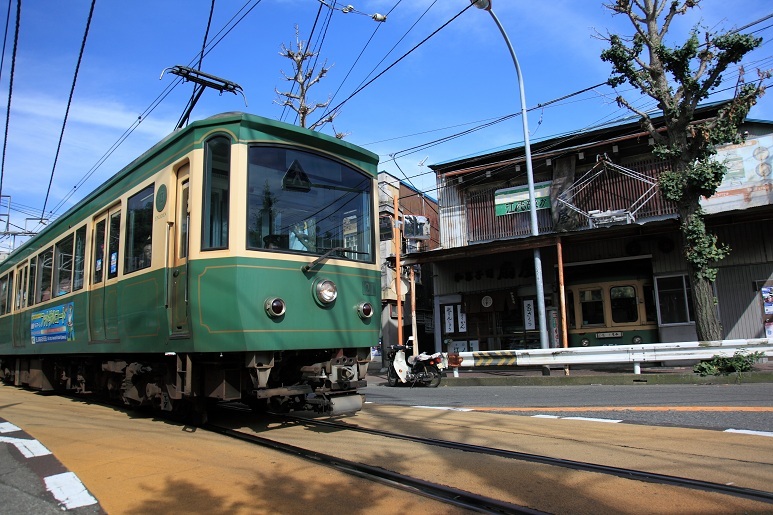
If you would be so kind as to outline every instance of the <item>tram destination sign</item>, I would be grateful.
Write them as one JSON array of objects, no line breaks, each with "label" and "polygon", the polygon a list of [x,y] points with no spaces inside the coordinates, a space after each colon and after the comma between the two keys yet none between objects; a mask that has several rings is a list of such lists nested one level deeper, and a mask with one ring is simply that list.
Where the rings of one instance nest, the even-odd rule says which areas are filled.
[{"label": "tram destination sign", "polygon": [[[502,216],[524,212],[528,212],[530,208],[529,194],[527,185],[495,190],[495,216]],[[534,193],[536,209],[549,209],[551,206],[550,191],[551,181],[546,181],[534,184]]]},{"label": "tram destination sign", "polygon": [[608,338],[619,338],[623,336],[623,333],[618,331],[615,331],[611,332],[600,332],[596,333],[596,337],[597,339]]}]

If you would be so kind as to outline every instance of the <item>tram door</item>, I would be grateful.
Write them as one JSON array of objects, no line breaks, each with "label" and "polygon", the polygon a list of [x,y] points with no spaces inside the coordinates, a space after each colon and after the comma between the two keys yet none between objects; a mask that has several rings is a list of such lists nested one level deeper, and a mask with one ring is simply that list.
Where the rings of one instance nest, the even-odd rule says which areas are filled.
[{"label": "tram door", "polygon": [[92,284],[89,303],[89,317],[90,339],[96,341],[119,340],[118,324],[119,320],[118,305],[118,285],[119,249],[121,222],[121,214],[120,209],[114,208],[94,219],[93,244],[92,250],[93,256],[93,267]]},{"label": "tram door", "polygon": [[174,237],[170,259],[169,268],[171,272],[169,279],[171,323],[171,333],[173,337],[183,337],[189,334],[188,302],[189,298],[188,277],[189,225],[190,218],[189,205],[189,165],[185,165],[178,172],[176,189],[175,212],[175,226]]}]

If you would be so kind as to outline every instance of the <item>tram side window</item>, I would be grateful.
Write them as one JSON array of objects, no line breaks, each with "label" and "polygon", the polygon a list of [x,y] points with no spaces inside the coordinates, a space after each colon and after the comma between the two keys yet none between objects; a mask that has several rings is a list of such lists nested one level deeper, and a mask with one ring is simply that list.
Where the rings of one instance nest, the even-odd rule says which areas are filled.
[{"label": "tram side window", "polygon": [[36,304],[36,298],[34,292],[35,292],[37,272],[37,258],[33,256],[30,260],[29,273],[29,277],[27,295],[28,300],[30,305]]},{"label": "tram side window", "polygon": [[657,320],[656,317],[656,308],[654,288],[651,284],[645,284],[643,287],[644,296],[644,300],[646,315],[646,320],[648,323],[655,324]]},{"label": "tram side window", "polygon": [[54,259],[55,265],[54,269],[55,279],[53,291],[55,296],[64,295],[72,291],[72,278],[73,248],[74,236],[72,234],[56,243],[55,248]]},{"label": "tram side window", "polygon": [[129,273],[150,267],[152,252],[152,211],[154,192],[154,185],[151,185],[128,199],[127,206],[125,252],[124,272]]},{"label": "tram side window", "polygon": [[565,302],[567,317],[567,327],[572,329],[576,327],[576,320],[574,298],[574,292],[571,290],[566,290],[566,302]]},{"label": "tram side window", "polygon": [[121,216],[120,212],[110,215],[109,228],[108,254],[109,258],[107,279],[111,279],[117,277],[118,273],[118,254],[120,238],[121,220]]},{"label": "tram side window", "polygon": [[40,254],[38,258],[38,270],[37,274],[38,278],[38,282],[36,290],[36,302],[41,302],[49,300],[51,297],[53,272],[53,247],[50,247]]},{"label": "tram side window", "polygon": [[93,283],[97,284],[102,282],[104,275],[104,265],[105,235],[106,221],[102,220],[97,223],[95,230],[94,255],[94,264]]},{"label": "tram side window", "polygon": [[84,285],[85,263],[86,233],[86,227],[84,226],[76,231],[75,236],[75,242],[73,266],[73,286],[72,290],[75,291],[82,289]]},{"label": "tram side window", "polygon": [[5,304],[6,308],[4,312],[9,314],[12,310],[13,304],[13,280],[14,274],[12,270],[8,275],[8,279],[7,286],[5,289]]},{"label": "tram side window", "polygon": [[613,322],[618,323],[633,323],[638,321],[638,304],[636,296],[636,289],[632,286],[614,286],[610,288],[610,298],[612,317]]},{"label": "tram side window", "polygon": [[693,308],[689,285],[686,276],[681,276],[661,277],[656,278],[656,284],[658,303],[660,324],[668,324],[687,323],[693,321]]},{"label": "tram side window", "polygon": [[580,290],[580,302],[582,318],[582,326],[604,325],[604,307],[603,303],[602,290],[599,288],[597,289]]},{"label": "tram side window", "polygon": [[7,295],[10,290],[9,281],[9,276],[5,276],[0,279],[0,315],[4,315],[10,311],[10,303],[8,302]]},{"label": "tram side window", "polygon": [[204,180],[202,224],[202,250],[219,249],[224,249],[228,247],[229,208],[230,188],[230,140],[222,136],[218,136],[209,140],[205,146],[205,158],[206,166]]},{"label": "tram side window", "polygon": [[27,266],[24,266],[18,269],[18,279],[16,296],[15,305],[15,309],[19,310],[20,309],[26,307],[27,293],[26,287],[27,287],[26,281],[27,279]]}]

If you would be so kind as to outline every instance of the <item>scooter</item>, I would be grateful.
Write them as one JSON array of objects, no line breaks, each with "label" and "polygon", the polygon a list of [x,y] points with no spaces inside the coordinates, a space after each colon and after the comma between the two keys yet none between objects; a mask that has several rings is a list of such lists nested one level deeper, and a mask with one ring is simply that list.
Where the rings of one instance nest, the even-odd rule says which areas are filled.
[{"label": "scooter", "polygon": [[411,354],[406,360],[406,350],[412,350],[412,345],[390,345],[387,357],[387,384],[392,387],[396,386],[401,383],[409,384],[413,387],[418,384],[430,387],[437,387],[441,381],[441,372],[446,366],[442,353],[438,352],[431,355],[423,353],[415,357]]}]

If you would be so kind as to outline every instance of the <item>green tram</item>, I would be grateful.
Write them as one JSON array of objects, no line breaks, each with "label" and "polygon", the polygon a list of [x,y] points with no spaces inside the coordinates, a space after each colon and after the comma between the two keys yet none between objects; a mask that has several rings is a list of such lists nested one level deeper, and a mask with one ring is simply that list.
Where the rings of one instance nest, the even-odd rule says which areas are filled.
[{"label": "green tram", "polygon": [[127,404],[205,416],[207,403],[236,400],[257,408],[308,410],[333,414],[359,411],[371,347],[378,340],[379,322],[371,317],[380,302],[380,269],[377,258],[377,156],[355,145],[292,125],[242,113],[226,113],[192,123],[162,140],[12,253],[0,266],[0,369],[7,383],[43,390],[66,390],[78,393],[103,392]]}]

